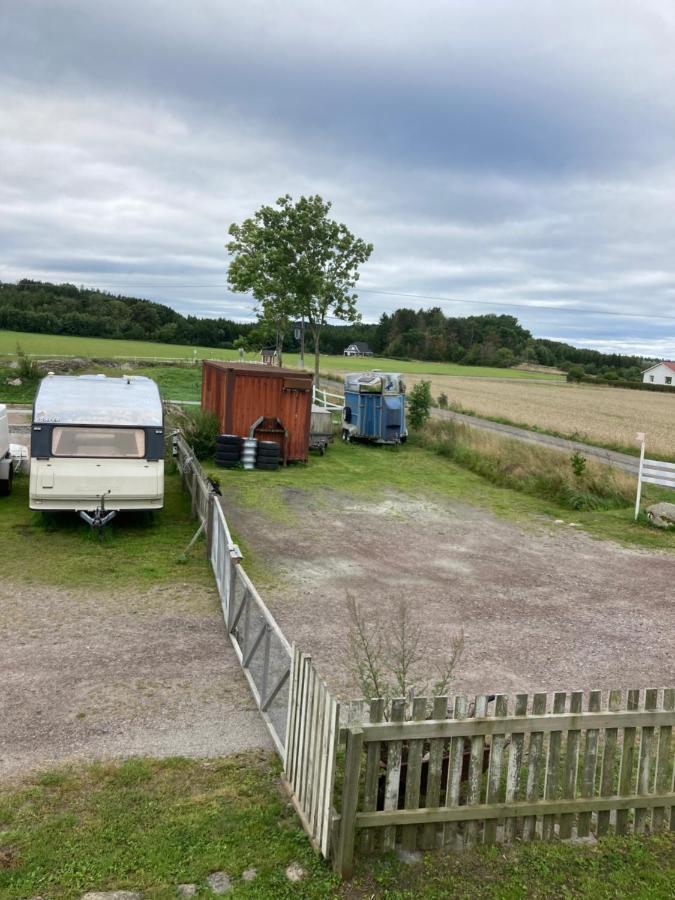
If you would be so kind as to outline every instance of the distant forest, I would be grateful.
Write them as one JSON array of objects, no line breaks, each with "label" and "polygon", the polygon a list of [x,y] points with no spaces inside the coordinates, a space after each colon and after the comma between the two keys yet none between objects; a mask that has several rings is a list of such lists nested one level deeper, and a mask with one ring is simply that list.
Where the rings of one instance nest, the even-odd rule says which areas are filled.
[{"label": "distant forest", "polygon": [[[405,359],[454,362],[471,365],[508,367],[524,361],[602,377],[638,380],[647,359],[576,348],[561,342],[537,339],[511,315],[484,315],[461,318],[445,316],[439,308],[420,310],[402,308],[382,316],[378,324],[330,325],[322,333],[322,353],[339,354],[353,341],[367,342],[376,355]],[[20,331],[148,341],[222,348],[244,345],[254,351],[267,343],[270,337],[265,323],[247,324],[222,318],[214,319],[184,316],[165,305],[151,301],[82,288],[69,284],[58,285],[24,279],[16,284],[0,282],[0,328]],[[283,349],[293,352],[299,348],[290,328]]]}]

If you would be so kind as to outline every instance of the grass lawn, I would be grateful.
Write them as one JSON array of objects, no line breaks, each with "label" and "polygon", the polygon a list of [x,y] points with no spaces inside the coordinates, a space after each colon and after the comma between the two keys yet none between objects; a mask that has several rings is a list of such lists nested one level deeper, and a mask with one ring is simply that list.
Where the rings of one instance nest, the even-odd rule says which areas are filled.
[{"label": "grass lawn", "polygon": [[2,577],[16,582],[92,588],[98,590],[130,586],[142,588],[158,583],[176,581],[211,584],[210,573],[199,545],[184,562],[182,554],[198,526],[190,518],[189,500],[181,489],[179,476],[168,473],[165,480],[165,507],[151,517],[145,513],[121,514],[107,527],[102,542],[75,513],[42,513],[28,509],[28,477],[23,475],[15,479],[12,495],[0,498],[0,545],[2,549]]},{"label": "grass lawn", "polygon": [[[460,854],[429,853],[417,865],[405,866],[392,857],[360,861],[353,883],[341,885],[327,866],[312,850],[279,784],[279,767],[275,757],[259,753],[206,761],[133,759],[119,764],[102,763],[41,773],[21,784],[0,787],[0,897],[10,900],[39,896],[61,900],[74,900],[88,890],[138,890],[148,900],[175,900],[177,883],[197,883],[200,897],[211,896],[204,879],[213,871],[226,871],[234,887],[226,896],[277,900],[281,898],[386,898],[392,900],[451,897],[472,898],[663,898],[672,897],[675,853],[675,835],[668,833],[649,838],[607,838],[590,847],[534,843],[505,848],[481,848]],[[293,885],[285,876],[285,868],[294,861],[307,872],[302,881]],[[250,866],[257,870],[256,878],[247,884],[241,877]]]},{"label": "grass lawn", "polygon": [[[0,330],[0,355],[15,355],[18,343],[25,353],[34,355],[75,356],[99,358],[112,358],[119,357],[132,360],[144,358],[193,359],[239,359],[238,351],[213,348],[73,336],[26,333]],[[359,371],[375,367],[387,370],[423,374],[478,376],[503,378],[561,380],[562,376],[518,370],[415,361],[399,361],[383,358],[360,359],[341,356],[321,355],[321,369],[326,372]],[[284,353],[284,365],[299,366],[299,355]],[[314,355],[306,354],[305,362],[308,369],[313,369]],[[259,361],[259,353],[248,353],[245,358],[252,361]]]}]

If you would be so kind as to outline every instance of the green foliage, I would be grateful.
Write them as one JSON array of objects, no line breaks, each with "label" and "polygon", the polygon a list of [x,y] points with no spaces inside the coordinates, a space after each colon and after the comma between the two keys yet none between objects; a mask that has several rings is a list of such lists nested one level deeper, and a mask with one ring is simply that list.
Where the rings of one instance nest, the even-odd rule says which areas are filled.
[{"label": "green foliage", "polygon": [[440,409],[448,409],[448,396],[444,393],[440,393],[437,399],[437,404]]},{"label": "green foliage", "polygon": [[580,479],[585,475],[587,463],[586,459],[582,454],[575,450],[570,459],[571,468],[576,479]]},{"label": "green foliage", "polygon": [[414,430],[420,430],[428,420],[430,416],[430,410],[433,403],[429,381],[423,380],[415,385],[407,395],[407,421]]},{"label": "green foliage", "polygon": [[192,448],[199,461],[212,457],[215,451],[215,440],[219,430],[219,419],[213,412],[191,409],[183,412],[180,423],[188,443]]},{"label": "green foliage", "polygon": [[262,320],[271,323],[276,331],[278,352],[292,318],[304,317],[314,338],[315,372],[318,382],[321,333],[329,316],[350,322],[359,320],[353,289],[359,277],[358,269],[371,255],[373,247],[352,234],[346,226],[329,218],[331,203],[323,200],[320,196],[302,197],[295,203],[289,195],[278,198],[275,206],[263,206],[241,224],[232,224],[229,229],[230,240],[226,247],[233,258],[228,271],[228,283],[232,290],[251,293],[258,303]]},{"label": "green foliage", "polygon": [[582,381],[585,373],[583,367],[578,365],[573,365],[568,369],[566,381],[571,382],[578,383]]},{"label": "green foliage", "polygon": [[18,362],[18,375],[23,379],[37,379],[39,376],[39,370],[36,362],[29,357],[21,347],[19,343],[16,344],[16,354]]}]

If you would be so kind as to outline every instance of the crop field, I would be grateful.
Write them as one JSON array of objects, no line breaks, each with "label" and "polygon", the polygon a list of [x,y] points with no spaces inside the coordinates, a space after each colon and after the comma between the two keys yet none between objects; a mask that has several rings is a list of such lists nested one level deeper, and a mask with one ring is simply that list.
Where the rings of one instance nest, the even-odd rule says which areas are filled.
[{"label": "crop field", "polygon": [[[647,436],[647,450],[664,457],[675,457],[675,390],[673,395],[566,383],[515,382],[503,380],[431,377],[431,391],[436,400],[441,392],[446,394],[451,408],[573,438],[590,443],[637,452],[636,432],[645,432]],[[412,376],[407,379],[409,386],[422,379]]]},{"label": "crop field", "polygon": [[[31,355],[73,356],[103,358],[200,360],[205,358],[222,359],[239,359],[239,351],[214,348],[62,335],[51,335],[0,330],[0,356],[15,355],[18,344],[24,352]],[[497,378],[560,380],[561,376],[514,369],[506,369],[417,361],[400,361],[384,358],[362,359],[331,355],[321,355],[321,371],[341,374],[348,371],[359,371],[373,367],[387,370],[436,376],[468,376]],[[299,355],[284,353],[284,364],[295,367],[299,366]],[[305,362],[307,368],[312,369],[314,364],[314,356],[306,353]],[[244,357],[249,361],[259,361],[259,353],[249,353]]]}]

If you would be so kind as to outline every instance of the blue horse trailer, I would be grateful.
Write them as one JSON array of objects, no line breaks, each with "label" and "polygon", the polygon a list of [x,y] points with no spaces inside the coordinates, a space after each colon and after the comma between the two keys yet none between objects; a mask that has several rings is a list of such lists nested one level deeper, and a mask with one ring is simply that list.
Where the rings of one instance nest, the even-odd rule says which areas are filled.
[{"label": "blue horse trailer", "polygon": [[399,444],[407,440],[407,430],[405,420],[405,386],[400,374],[373,371],[362,373],[353,373],[345,375],[345,404],[343,413],[342,436],[345,441],[361,440],[383,444]]}]

